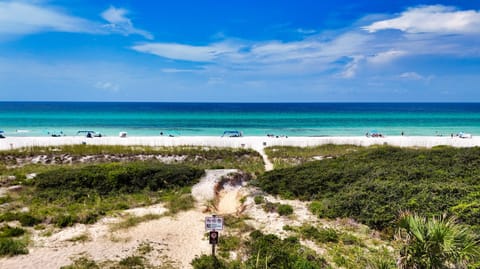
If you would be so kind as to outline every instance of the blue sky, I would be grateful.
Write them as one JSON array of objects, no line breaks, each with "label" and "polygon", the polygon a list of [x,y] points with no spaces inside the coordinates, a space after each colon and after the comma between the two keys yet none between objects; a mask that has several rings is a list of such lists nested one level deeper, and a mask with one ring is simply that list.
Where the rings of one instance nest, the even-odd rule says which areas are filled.
[{"label": "blue sky", "polygon": [[199,102],[480,102],[480,1],[415,1],[401,0],[329,1],[307,0],[285,1],[256,1],[240,0],[224,1],[204,0],[148,1],[62,0],[0,1],[0,100],[9,101],[152,101],[167,102],[176,101]]}]

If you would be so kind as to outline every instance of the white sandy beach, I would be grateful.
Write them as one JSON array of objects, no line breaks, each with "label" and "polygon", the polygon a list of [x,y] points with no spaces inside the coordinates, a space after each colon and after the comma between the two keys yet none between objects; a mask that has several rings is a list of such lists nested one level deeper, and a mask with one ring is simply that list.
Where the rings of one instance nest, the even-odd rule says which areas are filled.
[{"label": "white sandy beach", "polygon": [[402,147],[431,147],[440,145],[444,145],[456,147],[467,147],[480,146],[480,137],[464,138],[445,136],[395,136],[379,138],[375,138],[362,136],[348,137],[280,137],[250,136],[234,138],[228,137],[204,136],[167,137],[163,136],[143,136],[141,137],[129,137],[125,138],[115,137],[86,138],[84,137],[8,137],[4,139],[0,139],[0,150],[6,150],[24,147],[39,146],[50,146],[82,144],[93,145],[128,145],[151,146],[196,146],[246,148],[251,148],[259,151],[268,146],[314,146],[326,144],[349,144],[362,146],[379,145],[385,144]]}]

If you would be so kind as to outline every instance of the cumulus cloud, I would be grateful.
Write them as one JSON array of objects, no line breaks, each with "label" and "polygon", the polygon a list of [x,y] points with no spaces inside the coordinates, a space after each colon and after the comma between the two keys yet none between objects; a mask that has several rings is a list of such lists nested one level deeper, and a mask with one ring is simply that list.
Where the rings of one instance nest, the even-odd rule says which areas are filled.
[{"label": "cumulus cloud", "polygon": [[454,8],[441,5],[435,5],[431,6],[422,6],[408,9],[395,18],[387,20],[377,21],[363,28],[365,30],[371,33],[388,29],[394,29],[409,33],[480,33],[480,12],[473,10],[458,10]]},{"label": "cumulus cloud", "polygon": [[112,32],[117,32],[124,35],[128,35],[137,34],[142,36],[148,39],[153,39],[153,35],[145,30],[138,29],[134,27],[132,22],[127,16],[128,10],[121,8],[116,8],[112,6],[106,10],[101,14],[102,18],[106,20],[109,24],[102,26]]},{"label": "cumulus cloud", "polygon": [[0,2],[0,34],[13,35],[19,35],[28,34],[45,31],[70,32],[81,33],[95,33],[99,32],[96,28],[96,24],[87,20],[67,14],[61,11],[51,7],[44,7],[24,2],[15,2]]}]

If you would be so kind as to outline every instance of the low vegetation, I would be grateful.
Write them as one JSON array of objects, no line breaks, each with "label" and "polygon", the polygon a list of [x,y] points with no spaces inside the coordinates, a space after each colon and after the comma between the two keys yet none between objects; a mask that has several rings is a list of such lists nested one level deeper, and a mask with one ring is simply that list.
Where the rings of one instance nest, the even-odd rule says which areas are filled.
[{"label": "low vegetation", "polygon": [[[478,236],[472,233],[468,228],[457,223],[455,218],[436,217],[432,218],[426,218],[406,212],[400,216],[399,225],[398,239],[401,243],[400,255],[398,262],[400,268],[464,268],[468,265],[472,265],[472,268],[478,268],[480,260],[480,242]],[[474,261],[477,264],[473,265]]]},{"label": "low vegetation", "polygon": [[[66,146],[43,147],[29,147],[6,151],[0,151],[0,175],[10,176],[15,175],[17,179],[24,179],[28,173],[36,173],[51,169],[50,164],[63,165],[71,165],[87,163],[127,162],[143,160],[160,160],[171,163],[180,163],[204,169],[226,168],[227,169],[237,169],[254,174],[261,174],[264,170],[264,166],[262,158],[257,151],[249,149],[243,149],[189,146],[167,147],[131,146],[87,145],[64,145]],[[16,168],[8,168],[13,166]]]},{"label": "low vegetation", "polygon": [[354,152],[362,148],[362,147],[351,145],[338,145],[328,144],[314,147],[304,147],[282,146],[277,146],[269,147],[265,148],[265,152],[272,161],[274,165],[275,169],[291,167],[320,158],[325,159],[339,156]]},{"label": "low vegetation", "polygon": [[320,257],[313,251],[301,245],[297,237],[289,237],[283,240],[272,234],[265,235],[259,231],[254,231],[249,235],[249,240],[245,242],[245,252],[247,259],[244,263],[237,260],[231,261],[221,258],[216,258],[205,255],[195,258],[192,262],[193,269],[222,268],[228,269],[239,268],[310,268],[314,269],[319,268],[328,268],[326,260]]},{"label": "low vegetation", "polygon": [[[23,226],[32,226],[42,222],[52,223],[59,227],[66,227],[78,222],[87,224],[94,223],[100,217],[112,211],[147,205],[164,201],[172,213],[190,208],[193,204],[193,199],[185,193],[190,192],[189,186],[194,185],[203,174],[203,170],[184,165],[165,164],[157,162],[133,162],[128,164],[115,163],[92,165],[68,169],[64,167],[38,174],[31,184],[21,191],[8,207],[0,211],[0,221],[6,221],[19,220]],[[29,212],[20,212],[14,210],[25,206],[29,208]]]},{"label": "low vegetation", "polygon": [[263,204],[263,209],[267,212],[275,212],[279,214],[281,216],[287,216],[293,214],[293,210],[292,206],[285,204],[275,203],[269,202],[265,202],[265,204]]},{"label": "low vegetation", "polygon": [[480,224],[480,193],[480,148],[462,148],[438,147],[430,149],[404,149],[386,146],[356,150],[331,159],[309,162],[298,166],[270,171],[259,177],[258,184],[264,191],[287,198],[315,201],[311,206],[312,211],[321,217],[332,218],[353,218],[374,228],[392,232],[399,212],[407,209],[425,216],[440,215],[446,213],[454,215],[461,221],[478,229]]}]

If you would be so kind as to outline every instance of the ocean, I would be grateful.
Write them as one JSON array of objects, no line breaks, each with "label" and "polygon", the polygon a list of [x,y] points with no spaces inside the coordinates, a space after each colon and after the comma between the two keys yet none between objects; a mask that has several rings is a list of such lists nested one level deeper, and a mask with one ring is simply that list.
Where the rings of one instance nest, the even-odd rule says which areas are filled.
[{"label": "ocean", "polygon": [[184,136],[221,136],[225,130],[237,130],[248,136],[263,136],[268,134],[292,136],[360,136],[372,130],[376,130],[388,136],[395,136],[400,134],[425,136],[438,135],[448,135],[463,132],[480,135],[480,103],[141,103],[99,102],[0,102],[0,130],[4,130],[7,136],[47,136],[53,132],[62,132],[71,137],[81,130],[93,130],[108,136],[116,136],[123,130],[130,136],[158,136],[161,132],[165,135]]}]

